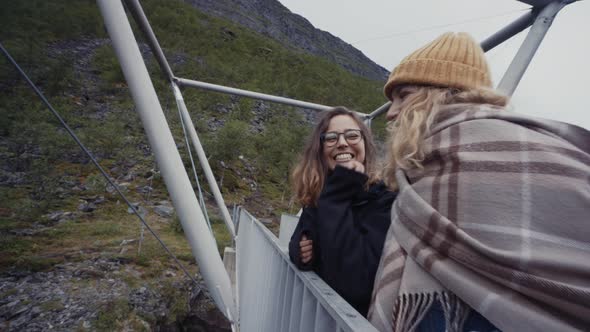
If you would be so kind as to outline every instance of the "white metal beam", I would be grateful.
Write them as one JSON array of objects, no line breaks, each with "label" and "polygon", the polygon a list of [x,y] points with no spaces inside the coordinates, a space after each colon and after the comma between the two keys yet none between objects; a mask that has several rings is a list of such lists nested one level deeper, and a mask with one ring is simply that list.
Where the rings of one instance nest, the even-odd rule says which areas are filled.
[{"label": "white metal beam", "polygon": [[217,249],[214,239],[209,230],[174,141],[155,91],[123,7],[121,1],[113,0],[97,0],[100,10],[131,93],[163,177],[194,255],[206,284],[216,304],[228,318],[235,317],[236,311],[231,290],[230,280]]},{"label": "white metal beam", "polygon": [[509,96],[513,94],[517,86],[524,74],[551,25],[555,16],[569,2],[556,0],[546,5],[536,17],[535,21],[518,51],[498,86],[498,90]]}]

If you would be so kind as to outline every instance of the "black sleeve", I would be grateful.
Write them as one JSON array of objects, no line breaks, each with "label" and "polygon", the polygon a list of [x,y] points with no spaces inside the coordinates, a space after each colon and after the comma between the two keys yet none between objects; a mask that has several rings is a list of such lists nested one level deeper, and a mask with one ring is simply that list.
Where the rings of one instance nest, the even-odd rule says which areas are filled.
[{"label": "black sleeve", "polygon": [[322,245],[320,257],[325,266],[325,272],[333,271],[335,276],[342,272],[350,271],[342,271],[343,263],[351,259],[350,254],[359,259],[358,251],[364,240],[354,222],[352,203],[355,197],[362,191],[367,179],[367,175],[342,167],[336,167],[327,179],[323,190],[318,200],[317,215],[317,235]]},{"label": "black sleeve", "polygon": [[316,238],[321,246],[319,258],[322,264],[319,273],[325,281],[362,314],[366,314],[373,286],[375,272],[379,261],[386,231],[389,223],[389,213],[381,211],[391,207],[380,208],[368,203],[361,208],[356,209],[353,215],[353,204],[360,204],[355,198],[363,191],[367,179],[366,175],[345,168],[337,167],[327,180],[325,187],[318,201],[316,226],[317,230]]},{"label": "black sleeve", "polygon": [[293,233],[289,243],[289,255],[292,262],[301,270],[312,270],[317,263],[316,255],[317,255],[316,241],[315,240],[312,246],[313,254],[311,261],[305,264],[301,262],[299,241],[300,243],[302,235],[306,235],[309,239],[314,240],[315,235],[315,231],[314,227],[317,211],[315,208],[307,207],[303,209],[303,210],[297,225]]}]

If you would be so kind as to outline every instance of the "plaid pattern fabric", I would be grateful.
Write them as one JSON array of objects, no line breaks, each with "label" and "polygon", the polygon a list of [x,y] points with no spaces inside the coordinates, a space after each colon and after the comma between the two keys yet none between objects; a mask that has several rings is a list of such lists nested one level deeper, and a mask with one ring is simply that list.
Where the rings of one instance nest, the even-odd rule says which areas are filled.
[{"label": "plaid pattern fabric", "polygon": [[[392,225],[389,229],[375,283],[369,319],[380,331],[400,331],[400,323],[407,328],[412,325],[398,320],[401,294],[423,293],[454,294],[503,331],[573,331],[590,329],[590,132],[575,126],[477,106],[467,112],[448,107],[440,113],[425,143],[427,147],[424,168],[397,172],[400,193],[392,209]],[[420,288],[421,273],[433,276],[445,291],[426,283]],[[404,273],[410,258],[422,268],[418,272]],[[417,280],[412,289],[404,289],[405,278]]]}]

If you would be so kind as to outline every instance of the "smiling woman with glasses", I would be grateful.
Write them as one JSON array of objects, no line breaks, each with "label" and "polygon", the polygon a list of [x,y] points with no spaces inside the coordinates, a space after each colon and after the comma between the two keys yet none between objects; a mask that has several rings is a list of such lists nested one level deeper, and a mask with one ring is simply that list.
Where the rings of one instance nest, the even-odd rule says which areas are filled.
[{"label": "smiling woman with glasses", "polygon": [[341,106],[324,113],[314,130],[292,175],[295,198],[304,208],[296,229],[290,241],[289,254],[294,264],[303,270],[313,270],[360,313],[366,316],[373,287],[373,281],[379,261],[386,233],[390,223],[390,209],[396,194],[388,190],[376,175],[376,151],[370,131],[362,121],[352,112]]}]

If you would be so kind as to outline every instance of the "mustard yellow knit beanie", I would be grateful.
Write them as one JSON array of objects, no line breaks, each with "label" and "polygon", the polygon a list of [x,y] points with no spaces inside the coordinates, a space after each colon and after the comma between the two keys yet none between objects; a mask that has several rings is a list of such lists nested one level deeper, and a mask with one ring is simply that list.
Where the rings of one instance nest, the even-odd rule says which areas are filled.
[{"label": "mustard yellow knit beanie", "polygon": [[486,61],[484,52],[478,43],[467,33],[456,33],[448,32],[404,58],[398,66],[392,71],[384,89],[385,96],[391,100],[391,93],[396,86],[408,84],[419,85],[429,85],[467,89],[484,87],[492,88],[491,74]]}]

